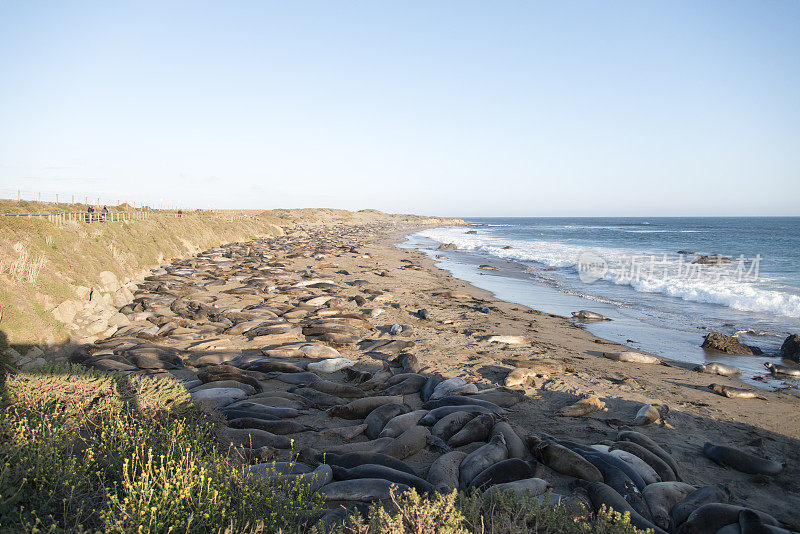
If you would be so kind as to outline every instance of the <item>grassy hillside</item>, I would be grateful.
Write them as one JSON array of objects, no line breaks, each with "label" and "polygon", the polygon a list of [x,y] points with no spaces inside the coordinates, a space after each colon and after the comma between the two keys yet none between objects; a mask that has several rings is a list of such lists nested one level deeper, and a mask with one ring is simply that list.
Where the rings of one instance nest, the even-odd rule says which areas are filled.
[{"label": "grassy hillside", "polygon": [[[226,243],[282,233],[284,228],[294,225],[388,223],[434,224],[445,220],[411,215],[389,215],[373,210],[356,212],[328,209],[309,209],[258,211],[187,212],[179,219],[174,212],[150,211],[147,219],[109,223],[67,222],[58,226],[43,217],[23,218],[4,215],[10,213],[86,212],[83,204],[54,204],[24,201],[0,201],[0,303],[2,310],[0,329],[12,345],[59,344],[67,339],[66,328],[54,318],[51,310],[66,300],[76,298],[82,287],[91,289],[98,284],[98,274],[103,271],[112,271],[122,283],[165,261]],[[130,206],[122,205],[111,211],[131,211]]]}]

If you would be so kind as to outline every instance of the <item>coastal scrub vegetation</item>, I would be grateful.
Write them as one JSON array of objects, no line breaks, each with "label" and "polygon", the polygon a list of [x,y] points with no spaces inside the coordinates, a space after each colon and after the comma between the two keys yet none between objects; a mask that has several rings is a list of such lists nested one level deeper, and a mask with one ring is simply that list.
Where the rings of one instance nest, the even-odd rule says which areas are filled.
[{"label": "coastal scrub vegetation", "polygon": [[[126,377],[67,364],[48,365],[6,375],[0,395],[0,532],[227,532],[324,532],[315,522],[322,514],[322,498],[301,484],[248,477],[244,466],[231,459],[217,439],[217,419],[195,407],[183,387],[168,380],[140,376]],[[564,508],[540,504],[537,499],[519,500],[511,494],[482,499],[478,493],[422,496],[411,490],[384,507],[373,505],[365,516],[352,515],[335,531],[341,534],[510,532],[632,534],[637,531],[619,514],[603,512],[595,516],[568,513]]]}]

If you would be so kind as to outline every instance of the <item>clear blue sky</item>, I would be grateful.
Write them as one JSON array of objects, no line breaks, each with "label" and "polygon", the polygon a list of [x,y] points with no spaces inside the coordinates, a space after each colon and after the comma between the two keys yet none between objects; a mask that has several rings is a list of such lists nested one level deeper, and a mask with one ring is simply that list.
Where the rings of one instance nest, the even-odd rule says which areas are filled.
[{"label": "clear blue sky", "polygon": [[454,215],[800,215],[800,1],[787,1],[471,2],[301,2],[44,2],[0,2],[0,188],[103,194],[199,207],[331,207]]}]

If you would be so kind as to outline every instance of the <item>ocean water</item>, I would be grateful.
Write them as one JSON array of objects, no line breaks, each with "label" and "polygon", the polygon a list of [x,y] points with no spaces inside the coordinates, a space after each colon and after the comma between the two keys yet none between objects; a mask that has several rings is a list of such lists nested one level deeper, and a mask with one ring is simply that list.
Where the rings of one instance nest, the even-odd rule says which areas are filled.
[{"label": "ocean water", "polygon": [[[765,374],[764,362],[780,360],[779,347],[788,334],[800,332],[800,217],[784,218],[472,218],[467,221],[480,226],[427,229],[409,237],[405,245],[425,250],[456,276],[492,292],[499,298],[523,304],[546,312],[569,316],[572,311],[587,309],[601,313],[613,320],[587,324],[587,328],[597,335],[676,360],[691,363],[721,361],[742,367],[744,379],[759,386],[780,387],[787,384],[776,380],[753,380]],[[709,330],[738,335],[743,342],[760,347],[766,353],[760,357],[709,354],[699,346]],[[699,255],[723,255],[725,263],[697,264]],[[457,251],[436,251],[441,243],[456,243]],[[490,264],[499,270],[480,269],[481,264]]]}]

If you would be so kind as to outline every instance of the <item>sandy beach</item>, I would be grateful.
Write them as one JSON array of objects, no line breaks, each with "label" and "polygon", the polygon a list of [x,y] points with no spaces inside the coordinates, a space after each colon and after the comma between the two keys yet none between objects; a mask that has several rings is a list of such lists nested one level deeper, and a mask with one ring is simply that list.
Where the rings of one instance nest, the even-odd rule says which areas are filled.
[{"label": "sandy beach", "polygon": [[[122,354],[136,346],[135,331],[173,322],[178,326],[147,339],[180,353],[187,367],[170,371],[148,371],[157,375],[174,376],[195,389],[198,375],[212,363],[258,362],[264,350],[294,350],[320,340],[309,327],[342,307],[360,324],[370,324],[356,342],[332,343],[343,357],[356,361],[354,369],[377,374],[398,353],[415,355],[424,376],[461,377],[481,390],[502,386],[510,371],[545,359],[563,364],[563,369],[524,387],[525,400],[513,405],[506,417],[520,436],[550,437],[586,444],[614,441],[620,428],[632,423],[639,409],[647,403],[667,404],[670,410],[664,421],[635,428],[662,446],[681,466],[685,481],[698,487],[727,482],[733,503],[766,511],[795,528],[800,524],[800,496],[796,482],[800,420],[796,415],[798,396],[787,392],[762,392],[766,400],[725,398],[707,389],[711,382],[742,387],[737,379],[694,372],[678,363],[641,364],[612,361],[601,355],[632,349],[591,335],[572,320],[497,299],[436,267],[425,253],[395,246],[419,227],[377,224],[362,226],[319,226],[290,229],[285,236],[218,249],[216,261],[234,266],[210,278],[206,257],[182,259],[150,279],[135,295],[156,318],[131,308],[121,310],[132,318],[132,324],[96,346]],[[175,318],[175,297],[189,300],[198,296],[215,308],[283,310],[284,316],[275,323],[304,328],[305,337],[295,331],[251,337],[238,332],[225,334],[218,324]],[[326,431],[359,423],[331,416],[321,409],[313,409],[292,420],[322,430],[292,433],[292,448],[278,450],[279,461],[310,446],[321,451],[368,440],[362,434],[348,441]],[[779,476],[751,475],[717,465],[701,454],[705,441],[729,446],[787,463]],[[556,416],[556,411],[592,394],[605,403],[605,409],[577,418]],[[268,375],[249,372],[258,379],[264,395],[295,397],[293,386]],[[556,493],[569,495],[575,480],[539,464],[536,476],[550,482]],[[441,452],[428,447],[403,460],[422,476]],[[423,405],[419,393],[406,394],[402,401],[414,411]],[[406,341],[404,348],[383,352],[375,345],[392,340]],[[490,342],[489,336],[522,336],[521,343]],[[287,352],[283,361],[304,366],[310,361]],[[323,375],[326,380],[343,383],[347,378],[341,371]],[[203,278],[205,289],[181,284]],[[255,269],[262,269],[262,277],[247,283]],[[457,450],[472,451],[479,443],[470,443]],[[402,325],[402,333],[389,333],[392,325]],[[324,297],[310,306],[302,303],[316,297]],[[303,285],[300,280],[316,281],[317,285]],[[427,320],[418,312],[428,310]]]}]

